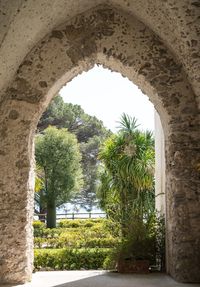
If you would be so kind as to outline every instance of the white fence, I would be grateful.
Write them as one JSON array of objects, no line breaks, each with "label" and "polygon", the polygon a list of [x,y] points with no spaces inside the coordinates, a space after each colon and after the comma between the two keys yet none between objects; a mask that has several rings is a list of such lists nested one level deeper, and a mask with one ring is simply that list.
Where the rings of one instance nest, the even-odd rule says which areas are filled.
[{"label": "white fence", "polygon": [[[101,213],[91,212],[87,212],[85,213],[67,213],[57,214],[56,217],[56,221],[62,220],[65,219],[72,219],[70,220],[79,219],[93,219],[102,218],[106,218],[106,213],[100,212]],[[34,214],[34,220],[41,220],[46,221],[46,214]]]}]

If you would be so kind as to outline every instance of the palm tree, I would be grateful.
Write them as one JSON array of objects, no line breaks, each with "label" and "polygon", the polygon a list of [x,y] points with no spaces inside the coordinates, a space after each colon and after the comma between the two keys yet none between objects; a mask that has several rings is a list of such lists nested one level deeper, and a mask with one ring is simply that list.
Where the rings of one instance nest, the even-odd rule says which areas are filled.
[{"label": "palm tree", "polygon": [[154,207],[154,142],[151,131],[142,132],[137,129],[137,120],[123,113],[120,123],[119,132],[107,139],[101,149],[100,148],[99,159],[103,162],[105,169],[101,176],[101,186],[99,192],[102,205],[110,214],[115,205],[115,213],[120,214],[120,221],[122,232],[125,236],[130,223],[134,215],[137,220],[143,220],[144,216],[147,216]]}]

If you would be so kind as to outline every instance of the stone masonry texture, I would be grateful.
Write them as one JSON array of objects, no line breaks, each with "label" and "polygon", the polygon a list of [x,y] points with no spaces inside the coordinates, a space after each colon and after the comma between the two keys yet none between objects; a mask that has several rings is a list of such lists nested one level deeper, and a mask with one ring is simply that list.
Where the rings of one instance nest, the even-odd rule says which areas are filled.
[{"label": "stone masonry texture", "polygon": [[33,265],[33,238],[32,231],[34,172],[34,134],[39,118],[53,97],[63,85],[70,81],[77,75],[92,68],[97,63],[113,71],[117,71],[137,85],[149,98],[160,116],[165,137],[166,187],[167,272],[176,280],[182,282],[200,282],[200,112],[200,4],[198,0],[136,0],[92,0],[77,0],[61,1],[42,0],[38,1],[13,0],[9,1],[0,1],[0,164],[0,282],[23,283],[31,280]]}]

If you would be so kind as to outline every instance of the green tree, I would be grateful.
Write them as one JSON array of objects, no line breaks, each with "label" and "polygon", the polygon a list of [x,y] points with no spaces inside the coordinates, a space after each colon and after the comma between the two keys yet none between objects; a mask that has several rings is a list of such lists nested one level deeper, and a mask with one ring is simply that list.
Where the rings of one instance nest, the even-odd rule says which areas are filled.
[{"label": "green tree", "polygon": [[98,120],[95,116],[91,116],[85,113],[83,109],[78,105],[74,105],[70,103],[65,103],[60,95],[57,95],[52,101],[47,109],[43,114],[37,126],[38,132],[41,132],[49,126],[56,126],[58,129],[63,128],[67,128],[69,132],[70,132],[76,135],[79,143],[86,142],[90,139],[95,136],[104,137],[110,135],[110,131],[107,130],[103,125],[102,121]]},{"label": "green tree", "polygon": [[58,207],[64,203],[70,200],[72,194],[81,188],[82,184],[82,171],[80,161],[81,161],[81,157],[76,137],[65,129],[58,129],[54,127],[48,127],[44,132],[44,134],[38,134],[36,137],[36,147],[35,152],[36,158],[36,162],[42,170],[43,176],[43,188],[41,188],[40,203],[42,199],[42,206],[45,206],[47,211],[47,227],[52,228],[56,226],[56,207]]},{"label": "green tree", "polygon": [[89,212],[97,203],[96,192],[96,188],[98,168],[99,161],[97,159],[98,151],[100,145],[111,132],[104,127],[102,122],[95,117],[89,115],[85,113],[83,109],[78,105],[73,105],[69,103],[65,103],[62,98],[62,97],[58,95],[53,99],[51,103],[47,109],[43,114],[38,124],[37,128],[40,133],[50,125],[55,126],[59,129],[62,128],[67,128],[69,132],[73,133],[77,138],[80,145],[80,150],[82,155],[82,159],[81,163],[83,171],[83,180],[84,182],[80,192],[75,193],[71,200],[71,203],[86,208]]},{"label": "green tree", "polygon": [[107,139],[101,148],[99,155],[99,159],[103,162],[104,165],[101,172],[101,184],[99,190],[99,194],[101,206],[113,220],[119,222],[121,227],[122,235],[125,236],[130,232],[130,224],[133,219],[143,221],[144,216],[148,216],[150,212],[154,210],[154,142],[151,131],[142,132],[137,129],[137,124],[135,119],[123,114],[120,123],[119,132],[115,135],[113,135]]},{"label": "green tree", "polygon": [[99,150],[99,146],[102,140],[102,138],[98,136],[94,136],[87,141],[89,142],[84,142],[80,144],[80,150],[82,155],[82,159],[83,177],[84,184],[81,190],[81,192],[77,193],[73,199],[72,198],[72,203],[75,205],[80,205],[78,206],[83,207],[89,212],[91,211],[94,205],[97,205],[97,199],[96,195],[98,178],[98,168],[99,162],[97,159]]},{"label": "green tree", "polygon": [[49,126],[55,126],[59,129],[62,128],[66,128],[69,130],[68,131],[72,132],[77,129],[77,127],[83,125],[82,113],[83,114],[85,113],[79,105],[75,105],[68,103],[64,103],[62,97],[58,95],[54,98],[53,99],[48,107],[41,117],[37,127],[38,132],[41,132]]}]

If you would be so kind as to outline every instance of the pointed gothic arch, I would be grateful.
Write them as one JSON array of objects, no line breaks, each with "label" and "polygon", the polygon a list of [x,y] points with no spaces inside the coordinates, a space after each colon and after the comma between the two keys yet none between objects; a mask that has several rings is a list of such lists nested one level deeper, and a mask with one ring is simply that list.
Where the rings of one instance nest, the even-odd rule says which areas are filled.
[{"label": "pointed gothic arch", "polygon": [[2,98],[0,109],[0,126],[2,138],[0,145],[0,153],[2,157],[2,167],[0,171],[1,200],[7,208],[0,212],[5,220],[2,224],[2,231],[0,238],[3,256],[0,260],[0,280],[11,282],[24,282],[30,279],[32,271],[33,250],[32,229],[31,225],[33,214],[33,197],[34,133],[38,120],[52,98],[59,91],[61,87],[83,71],[89,70],[96,64],[100,64],[127,77],[141,88],[149,97],[159,114],[164,128],[165,140],[166,170],[167,244],[167,271],[177,280],[184,282],[196,282],[200,280],[198,269],[200,264],[198,233],[199,215],[198,189],[199,183],[199,116],[196,98],[182,66],[175,56],[156,34],[136,18],[120,9],[117,9],[110,5],[99,5],[66,22],[54,29],[35,45],[22,62],[13,79]]}]

